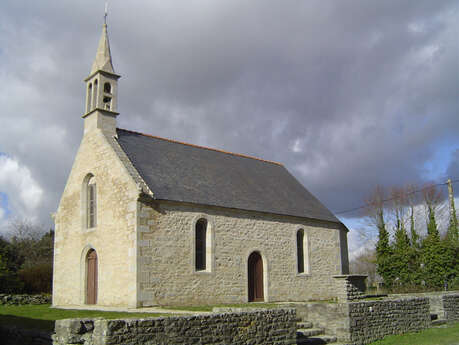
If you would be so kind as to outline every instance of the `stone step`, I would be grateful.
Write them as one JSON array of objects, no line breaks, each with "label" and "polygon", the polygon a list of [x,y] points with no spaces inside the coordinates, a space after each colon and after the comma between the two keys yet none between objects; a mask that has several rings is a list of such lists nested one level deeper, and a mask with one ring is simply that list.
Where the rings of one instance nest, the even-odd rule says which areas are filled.
[{"label": "stone step", "polygon": [[313,327],[313,323],[308,321],[300,321],[302,322],[297,322],[297,328],[300,329],[304,329],[311,328]]},{"label": "stone step", "polygon": [[316,336],[312,337],[304,338],[297,339],[297,345],[319,345],[333,343],[334,345],[338,345],[340,344],[336,344],[337,339],[335,336],[325,335],[319,335],[321,336]]},{"label": "stone step", "polygon": [[446,324],[447,324],[447,320],[443,319],[436,319],[432,321],[432,326],[440,326]]},{"label": "stone step", "polygon": [[320,335],[324,333],[324,329],[322,328],[299,328],[301,329],[297,329],[297,336],[309,337],[317,335]]}]

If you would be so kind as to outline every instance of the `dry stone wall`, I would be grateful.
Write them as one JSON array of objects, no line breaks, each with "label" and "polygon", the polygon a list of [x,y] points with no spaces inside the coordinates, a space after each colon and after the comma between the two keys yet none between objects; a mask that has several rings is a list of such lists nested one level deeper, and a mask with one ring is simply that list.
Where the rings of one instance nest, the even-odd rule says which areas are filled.
[{"label": "dry stone wall", "polygon": [[296,344],[296,313],[294,309],[272,309],[246,312],[160,318],[115,320],[101,320],[77,319],[61,320],[56,322],[56,333],[53,337],[53,345],[70,345],[74,344],[93,345],[136,345],[140,344],[151,345],[166,344],[170,345],[199,344],[217,345],[225,344],[240,345],[251,344],[276,345]]},{"label": "dry stone wall", "polygon": [[[367,344],[391,334],[399,334],[407,332],[422,330],[431,326],[429,306],[429,298],[412,298],[391,300],[369,301],[365,301],[342,303],[304,303],[286,304],[282,306],[294,307],[297,311],[298,317],[305,321],[311,321],[314,327],[319,327],[324,329],[326,334],[332,334],[337,336],[338,340],[347,344],[358,345]],[[452,303],[452,308],[457,308],[457,304]]]},{"label": "dry stone wall", "polygon": [[350,326],[349,330],[350,336],[350,340],[352,344],[367,344],[391,334],[398,334],[422,330],[431,326],[428,298],[412,298],[410,299],[389,300],[366,302],[355,302],[349,303],[349,312]]},{"label": "dry stone wall", "polygon": [[0,294],[0,305],[19,305],[32,304],[34,305],[47,304],[51,303],[51,295],[43,295],[37,294],[39,295],[17,294]]},{"label": "dry stone wall", "polygon": [[442,299],[443,301],[444,318],[447,320],[459,320],[459,293],[455,293],[457,294],[452,294],[444,295]]}]

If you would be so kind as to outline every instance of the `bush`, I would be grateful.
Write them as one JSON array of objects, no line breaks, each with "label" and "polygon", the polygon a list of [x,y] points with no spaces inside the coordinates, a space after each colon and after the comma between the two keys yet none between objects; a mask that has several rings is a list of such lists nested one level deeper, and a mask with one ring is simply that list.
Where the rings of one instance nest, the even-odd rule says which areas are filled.
[{"label": "bush", "polygon": [[24,292],[29,294],[44,293],[51,293],[52,287],[52,277],[53,269],[52,264],[48,263],[41,263],[34,266],[27,267],[22,269],[18,272],[19,279],[23,282],[24,286]]}]

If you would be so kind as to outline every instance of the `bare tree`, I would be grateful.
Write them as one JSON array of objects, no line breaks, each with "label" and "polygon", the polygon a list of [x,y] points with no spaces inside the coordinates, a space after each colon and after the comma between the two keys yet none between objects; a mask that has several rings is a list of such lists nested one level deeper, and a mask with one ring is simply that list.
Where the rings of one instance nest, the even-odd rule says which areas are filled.
[{"label": "bare tree", "polygon": [[367,286],[373,286],[376,281],[377,274],[376,271],[377,267],[376,262],[376,254],[374,249],[367,248],[360,254],[353,259],[350,263],[350,272],[353,274],[364,274],[368,276],[367,281]]},{"label": "bare tree", "polygon": [[427,224],[428,222],[427,229],[428,235],[432,234],[436,234],[436,236],[439,236],[438,228],[436,222],[435,216],[441,204],[442,198],[442,194],[440,190],[433,183],[429,183],[424,187],[422,191],[425,209],[427,217]]}]

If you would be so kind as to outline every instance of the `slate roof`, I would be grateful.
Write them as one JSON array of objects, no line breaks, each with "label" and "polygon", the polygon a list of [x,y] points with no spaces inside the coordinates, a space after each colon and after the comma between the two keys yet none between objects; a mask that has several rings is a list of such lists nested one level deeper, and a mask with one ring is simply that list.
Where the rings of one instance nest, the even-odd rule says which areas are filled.
[{"label": "slate roof", "polygon": [[117,129],[118,142],[140,175],[153,193],[155,199],[185,202],[277,214],[310,218],[335,222],[340,222],[328,209],[293,177],[283,165],[277,163],[246,156],[179,142],[122,129]]}]

